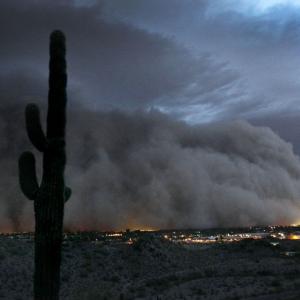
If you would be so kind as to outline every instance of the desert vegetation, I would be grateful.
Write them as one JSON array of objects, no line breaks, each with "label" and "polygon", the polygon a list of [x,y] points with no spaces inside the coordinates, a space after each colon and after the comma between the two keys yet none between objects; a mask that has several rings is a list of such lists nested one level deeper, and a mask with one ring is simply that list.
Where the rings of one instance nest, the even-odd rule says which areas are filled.
[{"label": "desert vegetation", "polygon": [[49,85],[48,102],[47,129],[46,135],[43,131],[40,117],[39,108],[34,104],[27,105],[26,110],[26,126],[28,135],[30,140],[37,150],[43,153],[43,174],[40,186],[37,179],[34,155],[30,151],[25,152],[20,156],[19,163],[19,173],[20,185],[27,198],[34,201],[35,219],[35,248],[34,299],[41,300],[45,299],[54,300],[59,298],[61,251],[63,225],[64,207],[65,203],[71,195],[71,190],[65,186],[64,179],[64,172],[66,160],[65,147],[66,105],[67,99],[66,94],[67,74],[66,76],[65,45],[65,39],[64,34],[60,31],[55,31],[51,34],[50,41]]},{"label": "desert vegetation", "polygon": [[[292,300],[299,299],[300,269],[300,259],[298,255],[290,257],[282,254],[287,250],[300,250],[300,241],[286,241],[275,247],[265,241],[250,240],[229,244],[216,243],[211,245],[202,245],[196,248],[189,248],[166,240],[150,237],[142,237],[132,244],[116,244],[79,240],[64,240],[62,248],[63,261],[61,279],[61,299],[71,300],[132,299],[203,299],[250,299],[269,300],[273,299]],[[17,240],[1,236],[0,262],[1,274],[0,299],[11,300],[20,299],[29,299],[33,296],[32,284],[33,262],[33,240],[29,239]]]}]

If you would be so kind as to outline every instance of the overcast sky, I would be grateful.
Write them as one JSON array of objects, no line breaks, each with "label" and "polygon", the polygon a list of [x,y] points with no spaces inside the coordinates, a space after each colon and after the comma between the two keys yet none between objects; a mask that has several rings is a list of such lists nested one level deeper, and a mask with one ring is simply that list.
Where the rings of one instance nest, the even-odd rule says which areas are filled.
[{"label": "overcast sky", "polygon": [[[299,130],[294,130],[298,123],[300,90],[300,41],[299,37],[300,13],[300,1],[260,0],[256,1],[240,0],[148,0],[69,1],[3,0],[0,4],[0,32],[2,39],[0,52],[1,74],[2,80],[23,82],[37,79],[43,84],[47,77],[48,49],[48,35],[52,29],[59,28],[65,31],[68,39],[69,89],[79,101],[96,110],[119,108],[128,110],[156,108],[192,123],[209,122],[222,119],[247,119],[271,126],[285,137],[296,142]],[[22,85],[27,98],[39,96],[39,91],[26,90],[26,85]],[[283,120],[287,120],[288,128],[287,133],[282,127]]]},{"label": "overcast sky", "polygon": [[[0,230],[32,229],[33,213],[32,205],[22,196],[18,186],[17,171],[18,156],[23,150],[31,149],[24,127],[24,107],[27,102],[38,102],[42,109],[42,120],[44,120],[48,86],[49,34],[53,29],[62,29],[67,37],[68,85],[68,163],[66,178],[73,190],[73,196],[66,210],[66,225],[77,229],[91,222],[101,228],[122,228],[132,224],[162,227],[219,226],[237,225],[262,224],[289,224],[299,220],[300,206],[300,158],[293,153],[300,154],[300,1],[254,0],[105,0],[98,1],[0,0],[1,37],[0,58],[0,195]],[[267,128],[260,128],[255,125],[268,126],[290,144],[285,142]]]},{"label": "overcast sky", "polygon": [[252,6],[248,0],[161,0],[145,1],[141,0],[77,1],[34,1],[3,0],[0,5],[2,42],[0,52],[1,76],[16,74],[27,76],[30,68],[30,76],[47,77],[47,42],[49,31],[59,27],[67,33],[69,53],[70,88],[76,90],[80,100],[96,109],[119,108],[129,109],[154,107],[192,122],[204,122],[226,118],[260,118],[280,115],[285,117],[298,115],[300,88],[300,56],[299,23],[300,5],[295,1],[254,1]]}]

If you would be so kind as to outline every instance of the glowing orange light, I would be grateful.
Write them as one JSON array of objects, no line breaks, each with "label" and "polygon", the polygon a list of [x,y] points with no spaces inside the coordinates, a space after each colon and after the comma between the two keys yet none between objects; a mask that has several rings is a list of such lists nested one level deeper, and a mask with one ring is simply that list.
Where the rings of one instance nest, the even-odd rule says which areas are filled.
[{"label": "glowing orange light", "polygon": [[292,234],[288,236],[288,239],[293,240],[300,240],[300,235],[298,235]]}]

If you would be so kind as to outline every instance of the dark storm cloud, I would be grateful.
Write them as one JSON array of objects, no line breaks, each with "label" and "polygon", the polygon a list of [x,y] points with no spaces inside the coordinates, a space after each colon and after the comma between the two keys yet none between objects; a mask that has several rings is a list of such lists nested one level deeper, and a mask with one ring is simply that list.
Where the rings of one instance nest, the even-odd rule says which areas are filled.
[{"label": "dark storm cloud", "polygon": [[[177,41],[182,43],[194,53],[208,52],[216,61],[227,62],[228,68],[239,73],[241,83],[230,90],[232,101],[225,100],[224,106],[221,100],[216,105],[212,105],[215,119],[230,118],[251,118],[256,115],[263,116],[277,112],[287,107],[292,111],[299,108],[300,83],[300,38],[299,34],[300,24],[299,20],[300,12],[299,6],[295,7],[288,5],[275,6],[263,11],[258,9],[260,1],[225,0],[217,1],[172,1],[172,5],[167,1],[153,1],[149,2],[134,0],[129,1],[130,5],[126,5],[122,0],[104,1],[104,8],[117,19],[123,19],[127,22],[144,29],[176,37]],[[208,111],[199,109],[198,114],[198,122],[202,121]],[[195,110],[193,120],[197,121],[197,115]]]},{"label": "dark storm cloud", "polygon": [[[293,152],[291,145],[283,141],[268,128],[257,128],[244,121],[195,126],[177,121],[156,111],[124,113],[120,111],[104,112],[89,111],[78,105],[74,109],[70,101],[67,145],[68,161],[66,180],[73,190],[72,199],[66,204],[65,228],[75,230],[145,228],[179,228],[250,225],[259,224],[287,224],[297,222],[300,211],[300,160]],[[17,181],[17,159],[20,152],[31,147],[28,143],[23,122],[23,104],[11,105],[1,98],[0,117],[1,142],[0,147],[1,192],[0,213],[0,230],[29,230],[33,228],[33,203],[22,196]],[[42,162],[39,153],[38,162]]]},{"label": "dark storm cloud", "polygon": [[235,1],[172,1],[172,5],[167,1],[90,1],[88,6],[85,1],[77,1],[77,5],[70,1],[45,1],[41,2],[30,0],[29,2],[9,1],[1,2],[1,19],[7,25],[0,28],[3,41],[0,51],[2,72],[14,69],[28,72],[28,67],[40,76],[45,76],[47,57],[47,34],[54,28],[63,28],[68,36],[69,54],[69,69],[72,74],[70,85],[79,92],[83,102],[96,109],[122,108],[129,109],[154,107],[194,123],[221,119],[250,118],[256,115],[266,115],[281,110],[283,101],[285,106],[298,107],[300,69],[299,48],[299,11],[295,9],[272,9],[263,14],[251,14],[239,9],[240,4]]},{"label": "dark storm cloud", "polygon": [[45,74],[47,58],[47,38],[50,31],[54,28],[60,28],[64,30],[68,38],[68,51],[69,70],[72,75],[70,83],[73,88],[81,92],[82,101],[93,107],[104,109],[118,107],[123,109],[144,108],[155,106],[164,108],[179,103],[193,102],[197,96],[202,102],[216,101],[220,89],[225,89],[236,82],[238,75],[223,64],[214,62],[206,53],[194,57],[184,46],[170,38],[163,35],[151,33],[127,24],[104,17],[101,2],[88,7],[76,6],[69,1],[45,1],[41,2],[30,0],[26,2],[14,1],[1,1],[0,18],[7,26],[1,26],[0,33],[3,37],[0,58],[3,72],[22,69],[21,73],[29,67],[43,76]]},{"label": "dark storm cloud", "polygon": [[77,117],[72,129],[80,134],[70,137],[70,145],[73,150],[71,154],[69,171],[70,181],[75,188],[73,202],[69,204],[66,217],[66,224],[71,228],[93,228],[106,227],[116,229],[128,226],[161,228],[230,226],[281,223],[289,223],[297,221],[300,208],[299,198],[300,194],[300,162],[298,157],[294,155],[291,145],[284,142],[268,128],[256,128],[245,122],[232,122],[203,126],[191,126],[171,119],[165,115],[154,111],[147,113],[138,113],[125,114],[120,112],[102,113],[88,113]]},{"label": "dark storm cloud", "polygon": [[267,116],[257,117],[253,118],[250,120],[253,125],[260,126],[267,126],[273,129],[274,132],[279,135],[285,140],[289,142],[293,145],[293,148],[297,155],[300,155],[300,113],[296,111],[292,114],[292,113],[288,111],[282,110],[282,112],[278,113],[271,114]]},{"label": "dark storm cloud", "polygon": [[[202,227],[281,223],[286,224],[298,221],[300,210],[300,160],[293,153],[291,145],[283,141],[269,129],[254,127],[245,122],[231,122],[201,126],[191,126],[156,111],[127,113],[121,112],[99,112],[89,110],[75,102],[77,95],[71,90],[69,94],[68,132],[67,143],[68,163],[66,180],[73,190],[73,196],[66,206],[65,226],[69,229],[123,229],[127,227],[137,228]],[[0,145],[1,194],[0,211],[0,230],[33,230],[33,211],[32,202],[25,199],[18,186],[17,169],[17,160],[20,153],[24,150],[32,148],[26,136],[23,113],[25,102],[32,98],[39,102],[45,103],[45,82],[35,78],[12,75],[1,79],[0,132],[2,138]],[[45,121],[45,108],[43,103],[42,118]],[[39,174],[41,158],[37,153]]]},{"label": "dark storm cloud", "polygon": [[[68,158],[67,180],[75,193],[66,207],[66,227],[74,229],[106,229],[149,226],[158,227],[200,227],[299,222],[300,163],[291,146],[267,128],[255,127],[244,121],[228,122],[238,117],[248,118],[255,124],[269,125],[293,143],[298,135],[296,115],[298,110],[295,100],[299,91],[297,79],[300,64],[297,56],[298,42],[296,14],[290,13],[281,24],[273,12],[268,16],[245,15],[220,4],[213,9],[210,1],[125,1],[91,1],[88,5],[83,1],[34,1],[3,0],[0,4],[0,19],[6,26],[0,26],[1,43],[0,54],[0,155],[1,190],[0,209],[0,230],[32,229],[33,221],[32,203],[24,199],[18,186],[17,173],[17,158],[22,151],[31,148],[25,133],[23,112],[26,102],[39,102],[42,107],[42,116],[45,121],[45,101],[47,94],[48,37],[53,28],[61,28],[66,32],[68,44],[69,88]],[[222,120],[227,122],[197,126],[193,126],[175,120],[174,116],[195,123]],[[167,112],[170,116],[154,111],[151,107]],[[278,123],[279,110],[286,113]],[[295,121],[288,123],[292,109]],[[292,130],[283,127],[290,123]],[[120,111],[106,111],[117,107]]]}]

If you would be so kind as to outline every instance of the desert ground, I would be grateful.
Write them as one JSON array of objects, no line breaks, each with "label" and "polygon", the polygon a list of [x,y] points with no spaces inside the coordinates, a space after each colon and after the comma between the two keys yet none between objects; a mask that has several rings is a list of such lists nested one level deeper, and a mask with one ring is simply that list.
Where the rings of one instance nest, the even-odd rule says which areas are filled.
[{"label": "desert ground", "polygon": [[[123,243],[116,243],[82,240],[65,240],[63,244],[63,256],[61,280],[61,299],[71,300],[126,299],[207,299],[237,300],[241,299],[272,300],[276,299],[289,300],[300,299],[300,257],[298,253],[300,249],[300,241],[285,240],[274,246],[269,240],[247,240],[231,243],[218,242],[204,245],[184,245],[171,242],[167,240],[148,235],[139,237],[133,244]],[[21,300],[32,299],[33,253],[34,242],[31,238],[17,239],[8,236],[0,236],[0,299],[11,300]]]}]

